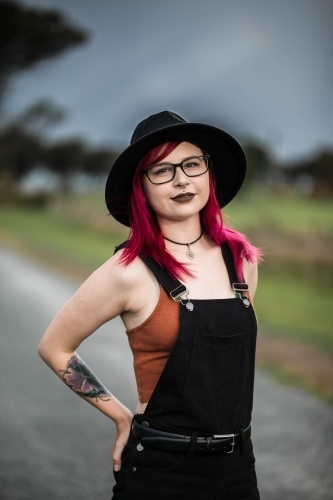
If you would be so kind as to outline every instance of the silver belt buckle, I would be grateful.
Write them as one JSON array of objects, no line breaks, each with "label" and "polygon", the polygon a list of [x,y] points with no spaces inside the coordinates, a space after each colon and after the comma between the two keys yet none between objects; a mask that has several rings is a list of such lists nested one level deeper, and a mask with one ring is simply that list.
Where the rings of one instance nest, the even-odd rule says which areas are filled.
[{"label": "silver belt buckle", "polygon": [[225,435],[213,435],[214,438],[228,438],[228,437],[232,438],[231,449],[230,451],[226,452],[228,454],[233,453],[235,444],[235,434],[227,434]]}]

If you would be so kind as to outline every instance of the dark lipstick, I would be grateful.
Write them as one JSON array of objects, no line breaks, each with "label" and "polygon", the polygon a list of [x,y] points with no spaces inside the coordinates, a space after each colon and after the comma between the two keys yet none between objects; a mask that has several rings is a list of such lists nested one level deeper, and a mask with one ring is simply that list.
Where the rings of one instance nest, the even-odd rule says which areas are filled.
[{"label": "dark lipstick", "polygon": [[195,194],[190,192],[184,192],[186,193],[181,193],[171,199],[176,202],[182,203],[190,201],[194,198]]}]

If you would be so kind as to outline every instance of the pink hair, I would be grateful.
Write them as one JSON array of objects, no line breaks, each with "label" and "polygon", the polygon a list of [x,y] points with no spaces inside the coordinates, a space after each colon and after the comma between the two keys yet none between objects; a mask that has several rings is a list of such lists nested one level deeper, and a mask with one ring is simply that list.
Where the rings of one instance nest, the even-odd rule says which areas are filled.
[{"label": "pink hair", "polygon": [[[169,142],[158,146],[147,153],[140,161],[134,174],[133,187],[129,202],[129,206],[131,222],[131,229],[130,236],[120,260],[124,265],[129,265],[138,255],[149,255],[174,278],[180,279],[185,275],[193,275],[186,265],[177,261],[166,249],[163,236],[155,214],[146,201],[141,180],[142,170],[153,164],[161,161],[168,156],[181,142]],[[209,178],[210,186],[210,193],[207,203],[200,212],[202,228],[209,237],[219,246],[224,243],[228,245],[233,255],[238,281],[243,282],[242,260],[243,256],[250,264],[261,260],[261,251],[250,244],[245,235],[225,226],[215,192],[215,179],[212,162],[210,162]]]}]

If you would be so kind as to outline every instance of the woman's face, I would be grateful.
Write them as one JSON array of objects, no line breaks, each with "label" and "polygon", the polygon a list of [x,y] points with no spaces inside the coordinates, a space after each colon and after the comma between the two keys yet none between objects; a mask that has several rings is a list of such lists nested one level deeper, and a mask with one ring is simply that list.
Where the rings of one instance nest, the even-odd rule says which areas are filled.
[{"label": "woman's face", "polygon": [[[208,170],[205,174],[195,177],[189,177],[184,174],[180,167],[177,167],[175,176],[172,181],[162,184],[152,184],[149,180],[146,175],[143,175],[143,188],[147,201],[156,214],[159,219],[184,220],[192,217],[196,217],[208,201],[209,193],[209,175]],[[203,154],[202,150],[193,144],[187,142],[183,142],[171,153],[162,160],[163,163],[168,162],[175,164],[179,163],[191,156],[200,156]]]}]

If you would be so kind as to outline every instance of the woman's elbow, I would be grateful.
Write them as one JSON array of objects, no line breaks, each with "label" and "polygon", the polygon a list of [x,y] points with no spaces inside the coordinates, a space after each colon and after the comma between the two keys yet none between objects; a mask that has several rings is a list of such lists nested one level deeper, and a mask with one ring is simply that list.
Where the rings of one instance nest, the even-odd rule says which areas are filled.
[{"label": "woman's elbow", "polygon": [[53,358],[56,356],[57,352],[56,346],[49,337],[49,336],[44,334],[38,346],[38,353],[44,362],[50,366],[52,363]]},{"label": "woman's elbow", "polygon": [[42,359],[45,363],[48,357],[48,351],[44,338],[42,338],[38,346],[38,350],[37,350],[39,355]]}]

